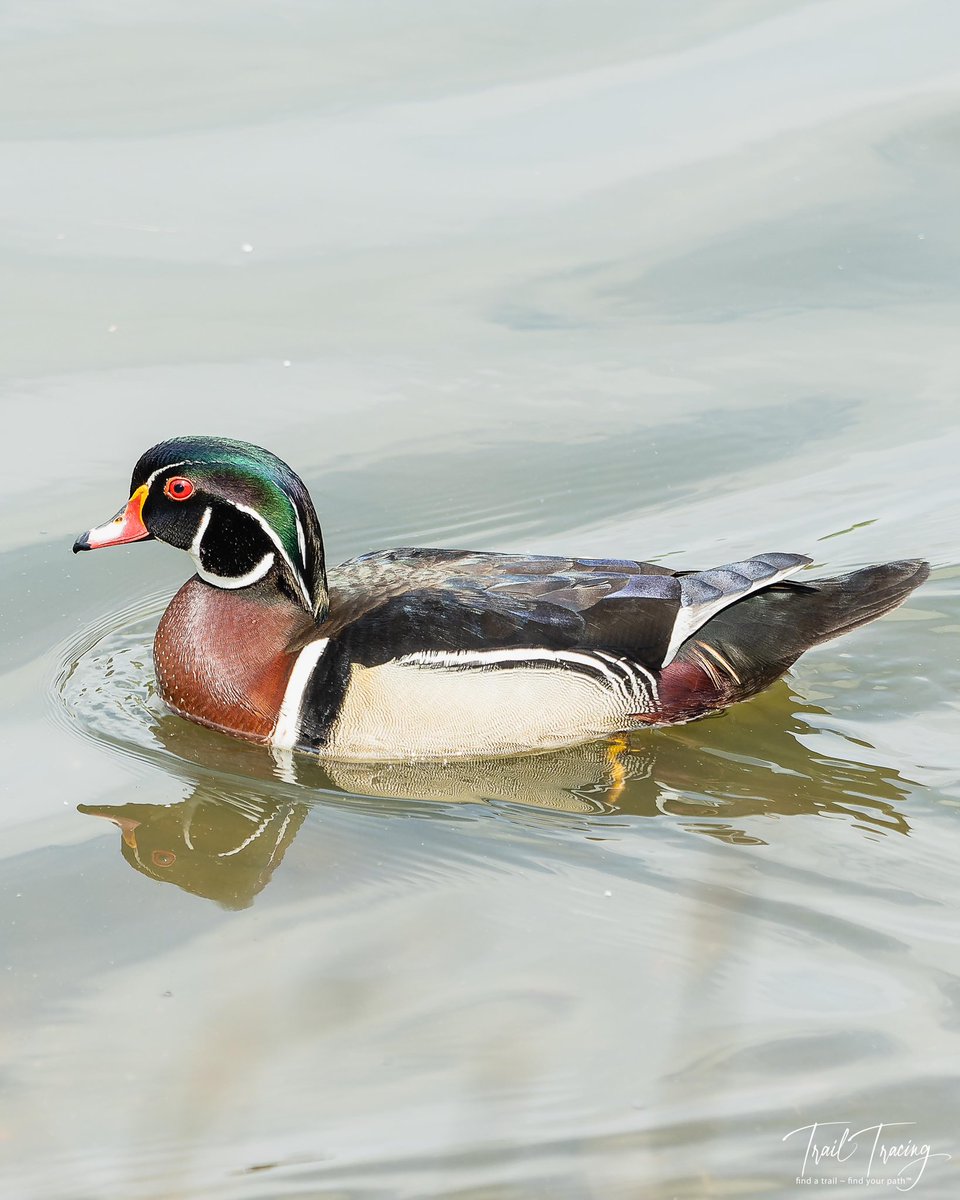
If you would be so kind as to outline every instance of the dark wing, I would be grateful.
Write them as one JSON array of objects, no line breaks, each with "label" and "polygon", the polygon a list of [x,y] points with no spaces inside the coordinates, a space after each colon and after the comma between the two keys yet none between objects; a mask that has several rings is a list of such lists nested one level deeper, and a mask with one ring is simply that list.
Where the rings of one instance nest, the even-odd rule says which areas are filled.
[{"label": "dark wing", "polygon": [[713,614],[743,595],[777,581],[809,560],[795,555],[769,554],[708,572],[676,572],[660,565],[626,560],[575,559],[442,550],[401,549],[371,554],[344,563],[330,576],[331,614],[322,631],[326,636],[343,635],[350,643],[351,658],[368,666],[422,651],[490,650],[524,646],[550,649],[595,648],[625,654],[656,670],[669,659],[682,641]]},{"label": "dark wing", "polygon": [[332,606],[360,613],[385,596],[416,588],[475,583],[487,587],[497,584],[522,586],[522,580],[556,589],[563,583],[581,588],[591,586],[607,587],[609,580],[622,580],[638,574],[675,576],[677,572],[657,564],[627,560],[585,559],[438,549],[401,548],[370,553],[346,561],[331,571],[329,581]]}]

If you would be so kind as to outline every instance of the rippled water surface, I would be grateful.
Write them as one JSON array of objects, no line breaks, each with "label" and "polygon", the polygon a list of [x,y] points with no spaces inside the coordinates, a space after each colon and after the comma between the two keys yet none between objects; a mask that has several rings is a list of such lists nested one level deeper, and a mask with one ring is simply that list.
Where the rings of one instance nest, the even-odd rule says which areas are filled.
[{"label": "rippled water surface", "polygon": [[[907,1171],[918,1197],[960,1195],[960,777],[957,463],[960,459],[960,9],[946,0],[443,3],[46,3],[10,2],[0,14],[0,362],[8,444],[0,484],[3,788],[0,806],[0,1193],[15,1200],[248,1200],[463,1197],[467,1200],[792,1196],[826,1177],[834,1200],[865,1194],[866,1155],[804,1163],[808,1125],[835,1121],[819,1140],[893,1121],[932,1156]],[[898,613],[804,657],[786,681],[727,715],[637,738],[615,761],[604,745],[492,763],[357,765],[288,761],[172,717],[155,696],[149,645],[157,618],[190,564],[156,542],[73,559],[72,537],[117,510],[138,453],[164,436],[216,432],[266,444],[301,470],[318,504],[331,560],[396,543],[652,558],[701,568],[769,549],[810,553],[825,574],[893,557],[929,557],[933,577]],[[904,1162],[872,1166],[884,1181]]]}]

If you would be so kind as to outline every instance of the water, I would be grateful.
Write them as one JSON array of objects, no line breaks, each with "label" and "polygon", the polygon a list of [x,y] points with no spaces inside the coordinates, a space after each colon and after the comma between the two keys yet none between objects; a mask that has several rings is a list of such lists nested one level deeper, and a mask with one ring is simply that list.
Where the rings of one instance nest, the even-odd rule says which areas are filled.
[{"label": "water", "polygon": [[[866,1134],[848,1163],[803,1164],[807,1124],[833,1121],[821,1141],[884,1122],[931,1150],[916,1195],[957,1195],[960,1028],[957,483],[960,376],[960,109],[955,51],[960,12],[945,0],[689,0],[671,5],[402,3],[73,5],[8,3],[0,27],[2,393],[9,443],[0,482],[3,785],[0,1016],[0,1192],[18,1199],[466,1197],[472,1200],[793,1195],[798,1176],[836,1178],[831,1197],[862,1196]],[[266,752],[173,719],[154,695],[148,647],[155,620],[189,564],[157,543],[72,559],[72,537],[118,508],[138,453],[159,438],[195,431],[249,438],[288,458],[312,487],[332,558],[405,543],[650,558],[701,567],[771,549],[811,553],[826,574],[893,557],[928,556],[933,578],[895,615],[804,657],[788,680],[725,716],[638,738],[615,768],[601,746],[505,763],[278,767]]]}]

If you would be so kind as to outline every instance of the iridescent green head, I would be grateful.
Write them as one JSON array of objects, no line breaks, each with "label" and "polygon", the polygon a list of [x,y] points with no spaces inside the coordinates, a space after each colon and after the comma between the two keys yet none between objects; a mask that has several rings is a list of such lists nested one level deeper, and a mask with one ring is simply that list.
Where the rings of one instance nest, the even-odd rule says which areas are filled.
[{"label": "iridescent green head", "polygon": [[233,589],[252,586],[268,579],[320,620],[326,614],[327,596],[321,533],[314,508],[304,483],[282,460],[261,447],[230,439],[196,436],[176,438],[156,445],[142,455],[133,471],[130,500],[112,521],[81,536],[73,549],[91,549],[153,537],[190,552],[201,578],[218,587]]}]

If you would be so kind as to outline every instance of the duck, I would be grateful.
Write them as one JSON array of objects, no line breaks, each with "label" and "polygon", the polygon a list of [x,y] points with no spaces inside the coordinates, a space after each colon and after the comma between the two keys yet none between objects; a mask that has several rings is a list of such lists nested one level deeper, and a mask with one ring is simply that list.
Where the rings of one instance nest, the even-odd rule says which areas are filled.
[{"label": "duck", "polygon": [[154,539],[188,552],[196,571],[171,600],[157,627],[152,652],[159,695],[171,711],[188,720],[286,752],[303,751],[342,761],[478,758],[556,750],[594,740],[622,740],[637,731],[693,721],[755,696],[784,674],[807,649],[855,629],[900,605],[928,576],[930,566],[921,559],[898,560],[820,579],[806,576],[813,559],[798,553],[768,552],[704,570],[680,569],[636,559],[580,558],[410,547],[369,552],[327,570],[319,521],[306,485],[281,458],[258,446],[225,437],[184,435],[149,448],[134,465],[128,501],[111,520],[78,536],[75,553]]}]

